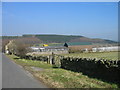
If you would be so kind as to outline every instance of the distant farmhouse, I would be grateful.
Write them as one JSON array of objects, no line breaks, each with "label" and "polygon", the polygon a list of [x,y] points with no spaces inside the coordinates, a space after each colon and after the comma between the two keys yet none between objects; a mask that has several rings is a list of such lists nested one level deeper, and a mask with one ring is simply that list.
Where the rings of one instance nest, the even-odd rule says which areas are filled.
[{"label": "distant farmhouse", "polygon": [[[66,42],[65,45],[59,46],[50,46],[46,44],[42,44],[44,45],[41,47],[38,46],[34,47],[29,47],[31,50],[30,55],[31,53],[34,54],[53,54],[51,53],[58,54],[64,54],[68,53],[69,49],[68,50],[68,46]],[[6,54],[10,54],[11,53],[9,49],[9,46],[12,45],[13,41],[12,39],[10,42],[9,40],[9,42],[5,47],[5,52]]]},{"label": "distant farmhouse", "polygon": [[80,45],[76,46],[69,46],[70,49],[74,50],[78,50],[84,52],[101,52],[114,51],[120,51],[120,46],[105,46],[91,45]]},{"label": "distant farmhouse", "polygon": [[46,47],[31,47],[33,53],[36,54],[53,54],[51,53],[58,54],[64,54],[68,53],[68,48],[63,46],[48,46]]},{"label": "distant farmhouse", "polygon": [[51,53],[58,54],[65,54],[69,53],[69,49],[70,47],[71,49],[73,47],[74,49],[81,50],[84,52],[90,52],[88,51],[95,52],[99,52],[114,51],[120,51],[120,47],[119,46],[115,46],[103,47],[98,47],[94,45],[82,45],[77,47],[77,46],[74,47],[75,46],[71,46],[70,45],[68,49],[68,46],[66,42],[64,45],[65,46],[51,46],[37,47],[29,47],[32,49],[32,53],[35,54],[53,54]]},{"label": "distant farmhouse", "polygon": [[93,52],[99,52],[112,51],[120,51],[120,47],[118,46],[113,46],[109,47],[105,47],[93,48],[92,49]]},{"label": "distant farmhouse", "polygon": [[51,53],[58,54],[67,54],[69,51],[67,43],[66,43],[62,46],[48,46],[47,44],[43,44],[43,46],[41,47],[30,47],[32,51],[33,54],[53,54]]}]

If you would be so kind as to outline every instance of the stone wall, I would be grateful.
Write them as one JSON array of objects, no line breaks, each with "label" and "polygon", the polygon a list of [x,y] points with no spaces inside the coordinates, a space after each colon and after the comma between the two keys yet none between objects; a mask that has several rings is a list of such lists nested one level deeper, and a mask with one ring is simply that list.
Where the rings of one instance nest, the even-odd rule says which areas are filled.
[{"label": "stone wall", "polygon": [[53,65],[53,67],[58,68],[62,68],[73,71],[77,72],[81,72],[86,75],[93,78],[97,78],[102,80],[105,81],[119,84],[120,82],[120,60],[110,60],[98,59],[82,58],[78,57],[80,58],[67,57],[59,55],[53,54],[52,55],[42,56],[34,56],[36,55],[30,56],[31,55],[24,57],[27,59],[34,60],[43,61]]},{"label": "stone wall", "polygon": [[108,81],[111,82],[120,83],[120,60],[113,60],[115,61],[111,60],[106,60],[98,59],[100,60],[95,59],[85,58],[78,58],[68,57],[64,57],[61,61],[61,68],[68,69],[66,70],[71,70],[77,72],[82,72],[82,73],[91,77],[98,78],[102,80]]},{"label": "stone wall", "polygon": [[27,54],[53,54],[51,53],[58,54],[67,54],[68,52],[68,50],[63,50],[65,51],[52,51],[40,52],[32,52]]}]

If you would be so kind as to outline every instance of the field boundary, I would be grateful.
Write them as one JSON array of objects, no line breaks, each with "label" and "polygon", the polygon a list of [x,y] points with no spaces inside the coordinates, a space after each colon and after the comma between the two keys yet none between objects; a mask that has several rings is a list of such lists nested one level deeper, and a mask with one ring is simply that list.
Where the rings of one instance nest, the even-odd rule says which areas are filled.
[{"label": "field boundary", "polygon": [[24,57],[25,59],[34,60],[42,61],[47,62],[47,63],[52,65],[55,68],[62,68],[68,70],[70,70],[76,72],[82,72],[82,73],[91,77],[101,79],[101,80],[113,83],[120,83],[120,77],[119,79],[120,73],[120,60],[111,60],[103,59],[99,59],[93,58],[95,59],[88,58],[84,58],[78,57],[80,58],[70,57],[66,57],[61,55],[53,54],[52,55],[44,56],[31,56],[31,55]]}]

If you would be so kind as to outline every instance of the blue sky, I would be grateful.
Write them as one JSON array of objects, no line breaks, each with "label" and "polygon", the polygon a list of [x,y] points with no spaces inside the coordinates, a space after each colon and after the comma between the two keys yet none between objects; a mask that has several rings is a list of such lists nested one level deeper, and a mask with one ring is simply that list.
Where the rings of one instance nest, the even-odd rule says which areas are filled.
[{"label": "blue sky", "polygon": [[54,34],[73,35],[80,35],[92,38],[100,38],[114,40],[118,40],[118,3],[116,2],[35,2],[15,2],[3,2],[2,7],[3,13],[2,11],[3,16],[3,20],[2,22],[3,26],[2,29],[3,35],[13,35],[32,34]]}]

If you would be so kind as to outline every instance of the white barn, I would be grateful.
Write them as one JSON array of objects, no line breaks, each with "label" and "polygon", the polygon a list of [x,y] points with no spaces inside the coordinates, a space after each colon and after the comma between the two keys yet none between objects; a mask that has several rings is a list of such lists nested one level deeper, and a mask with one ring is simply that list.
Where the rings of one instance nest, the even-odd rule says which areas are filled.
[{"label": "white barn", "polygon": [[47,47],[31,47],[32,51],[32,53],[46,54],[50,54],[55,53],[56,54],[60,54],[65,53],[63,54],[68,53],[68,48],[63,46],[49,46]]},{"label": "white barn", "polygon": [[112,46],[110,47],[105,47],[93,48],[92,49],[93,52],[98,52],[111,51],[120,51],[120,46]]}]

